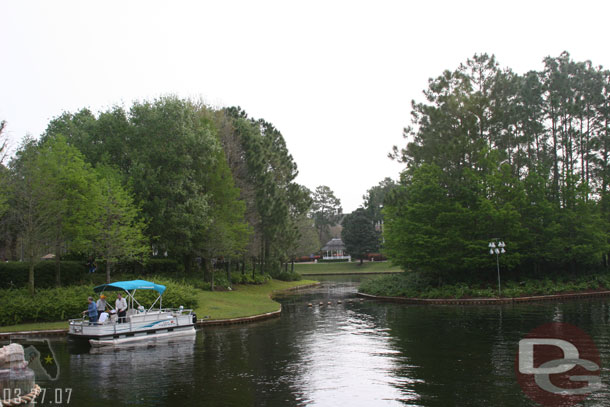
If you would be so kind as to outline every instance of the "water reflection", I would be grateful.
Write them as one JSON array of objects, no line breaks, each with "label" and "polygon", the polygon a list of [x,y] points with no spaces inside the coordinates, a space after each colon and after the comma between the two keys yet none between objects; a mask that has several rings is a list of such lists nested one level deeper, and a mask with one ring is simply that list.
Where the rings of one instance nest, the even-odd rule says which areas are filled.
[{"label": "water reflection", "polygon": [[247,325],[207,328],[198,332],[194,341],[163,346],[132,348],[101,354],[75,349],[70,353],[65,342],[52,343],[62,372],[59,379],[47,386],[74,388],[72,405],[121,407],[131,405],[154,406],[178,405],[201,406],[349,406],[394,405],[425,406],[481,406],[486,405],[534,406],[532,402],[524,396],[515,379],[514,366],[519,339],[539,325],[556,320],[576,325],[590,334],[600,350],[604,388],[584,401],[586,406],[609,405],[610,391],[607,386],[610,379],[610,308],[605,300],[495,306],[427,306],[379,303],[355,298],[357,282],[353,277],[341,276],[313,289],[304,290],[281,297],[284,312],[280,318]]},{"label": "water reflection", "polygon": [[93,349],[88,353],[72,354],[69,360],[69,371],[78,372],[78,381],[79,387],[93,390],[91,395],[96,399],[87,401],[94,404],[102,400],[121,405],[133,404],[150,406],[155,405],[168,405],[174,394],[181,389],[192,386],[192,372],[194,368],[194,361],[195,337],[162,342],[144,343],[107,349]]}]

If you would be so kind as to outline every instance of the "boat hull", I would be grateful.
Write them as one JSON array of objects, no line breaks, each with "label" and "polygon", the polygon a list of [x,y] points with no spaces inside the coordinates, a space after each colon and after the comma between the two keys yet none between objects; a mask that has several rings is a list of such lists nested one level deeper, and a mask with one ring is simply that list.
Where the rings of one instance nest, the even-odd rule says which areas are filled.
[{"label": "boat hull", "polygon": [[93,346],[103,346],[121,343],[130,343],[153,338],[160,338],[176,336],[195,335],[194,318],[193,313],[188,313],[164,311],[137,314],[128,315],[125,323],[119,323],[115,320],[109,323],[101,324],[91,323],[80,320],[74,320],[70,321],[68,336],[74,340],[86,340]]},{"label": "boat hull", "polygon": [[89,344],[93,347],[101,347],[125,345],[142,342],[154,341],[195,336],[196,332],[194,326],[186,327],[169,332],[154,332],[156,333],[144,332],[136,333],[132,336],[127,336],[109,339],[102,339],[98,338],[94,339],[89,339]]}]

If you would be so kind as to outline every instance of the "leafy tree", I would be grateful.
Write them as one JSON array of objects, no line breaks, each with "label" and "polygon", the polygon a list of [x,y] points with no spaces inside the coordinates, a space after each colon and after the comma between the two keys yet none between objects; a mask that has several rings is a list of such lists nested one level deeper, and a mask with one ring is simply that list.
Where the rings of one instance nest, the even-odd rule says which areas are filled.
[{"label": "leafy tree", "polygon": [[7,189],[6,184],[8,175],[5,167],[4,166],[4,161],[6,157],[7,138],[5,138],[4,130],[6,125],[6,121],[0,121],[0,220],[6,212],[8,208],[7,200],[8,198],[6,193]]},{"label": "leafy tree", "polygon": [[298,231],[299,237],[290,256],[292,257],[308,256],[319,251],[321,246],[316,228],[313,219],[307,214],[303,214],[298,218],[296,220],[296,226]]},{"label": "leafy tree", "polygon": [[257,260],[261,270],[277,273],[282,263],[287,260],[298,237],[295,219],[308,210],[311,203],[310,198],[294,180],[297,174],[297,168],[292,157],[289,153],[282,135],[273,125],[263,120],[249,119],[246,113],[238,107],[226,109],[225,113],[231,118],[232,129],[223,132],[223,144],[230,146],[227,158],[237,185],[242,189],[242,196],[246,202],[246,216],[254,232],[249,247],[250,255]]},{"label": "leafy tree", "polygon": [[387,177],[377,185],[369,189],[363,197],[364,203],[364,207],[375,225],[380,225],[383,219],[382,210],[386,196],[398,185],[391,178]]},{"label": "leafy tree", "polygon": [[379,235],[373,224],[373,220],[364,208],[359,208],[351,214],[346,214],[342,222],[343,228],[341,234],[342,239],[346,247],[346,251],[351,255],[360,260],[360,265],[362,265],[367,253],[378,251],[379,243]]},{"label": "leafy tree", "polygon": [[211,208],[210,215],[212,221],[203,228],[200,251],[205,262],[205,270],[210,273],[211,289],[214,290],[214,268],[212,264],[212,259],[220,258],[230,261],[231,258],[239,258],[245,250],[250,236],[250,228],[244,218],[245,210],[245,202],[239,198],[239,190],[234,185],[232,176],[223,152],[219,150],[214,166],[210,171],[206,184]]},{"label": "leafy tree", "polygon": [[413,102],[413,127],[404,130],[410,141],[404,149],[395,148],[391,156],[407,164],[399,189],[390,194],[389,204],[385,206],[386,248],[392,259],[406,268],[428,271],[457,278],[483,271],[489,266],[482,249],[489,238],[503,237],[510,249],[504,263],[512,270],[540,274],[552,271],[597,267],[608,252],[608,205],[604,205],[607,188],[607,122],[608,112],[607,71],[595,67],[589,62],[574,62],[566,52],[555,58],[545,57],[543,71],[518,75],[507,69],[500,69],[493,56],[477,55],[453,71],[447,71],[431,81],[423,103]]},{"label": "leafy tree", "polygon": [[33,296],[35,292],[35,278],[34,271],[35,265],[39,262],[47,247],[44,236],[46,231],[46,219],[40,208],[46,198],[41,195],[37,186],[40,182],[37,177],[36,164],[38,152],[35,141],[26,138],[11,163],[11,174],[9,188],[11,214],[20,231],[20,237],[24,255],[28,265],[28,291]]},{"label": "leafy tree", "polygon": [[312,212],[315,225],[318,232],[320,243],[323,244],[330,239],[330,227],[340,222],[342,215],[341,201],[335,196],[333,191],[327,186],[322,185],[317,187],[313,194]]},{"label": "leafy tree", "polygon": [[24,152],[22,164],[15,167],[22,169],[20,184],[15,186],[29,191],[23,191],[25,201],[30,205],[21,208],[29,223],[40,223],[37,227],[29,226],[29,233],[38,233],[39,237],[31,237],[32,241],[43,238],[54,249],[56,264],[56,285],[61,285],[60,262],[61,256],[68,246],[77,249],[88,245],[92,229],[91,193],[91,186],[96,183],[91,169],[77,149],[67,144],[66,139],[61,136],[47,139],[37,147],[34,143],[27,144]]},{"label": "leafy tree", "polygon": [[98,257],[106,262],[106,281],[110,284],[112,268],[117,261],[132,260],[144,260],[151,252],[150,246],[143,233],[146,225],[141,218],[140,209],[134,204],[134,199],[128,191],[123,188],[119,173],[110,167],[101,165],[95,169],[98,194],[95,196],[96,200],[90,204],[91,209],[94,214],[95,233],[92,240],[92,246]]}]

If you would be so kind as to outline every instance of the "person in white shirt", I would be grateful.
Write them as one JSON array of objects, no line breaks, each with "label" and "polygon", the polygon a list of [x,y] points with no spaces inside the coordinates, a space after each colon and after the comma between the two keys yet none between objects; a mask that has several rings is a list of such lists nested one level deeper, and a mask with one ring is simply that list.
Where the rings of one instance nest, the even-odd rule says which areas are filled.
[{"label": "person in white shirt", "polygon": [[118,319],[118,323],[124,323],[127,309],[127,304],[126,299],[122,297],[121,293],[118,293],[118,297],[115,302],[115,308],[117,312]]}]

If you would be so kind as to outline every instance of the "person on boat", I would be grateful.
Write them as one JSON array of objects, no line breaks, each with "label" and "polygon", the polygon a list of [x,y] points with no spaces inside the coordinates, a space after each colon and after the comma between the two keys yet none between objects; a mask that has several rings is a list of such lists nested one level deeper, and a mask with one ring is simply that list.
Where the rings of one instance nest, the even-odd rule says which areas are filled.
[{"label": "person on boat", "polygon": [[83,312],[88,314],[90,323],[94,323],[97,322],[98,315],[97,311],[97,307],[92,297],[88,297],[88,310]]},{"label": "person on boat", "polygon": [[118,323],[124,323],[127,309],[127,304],[126,299],[122,297],[121,293],[118,293],[117,298],[115,302],[115,308],[117,312],[118,319]]},{"label": "person on boat", "polygon": [[96,303],[98,314],[98,316],[102,314],[105,310],[107,306],[106,301],[106,296],[103,294],[101,294],[99,299],[98,299]]}]

